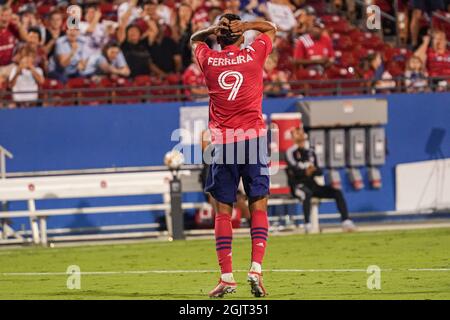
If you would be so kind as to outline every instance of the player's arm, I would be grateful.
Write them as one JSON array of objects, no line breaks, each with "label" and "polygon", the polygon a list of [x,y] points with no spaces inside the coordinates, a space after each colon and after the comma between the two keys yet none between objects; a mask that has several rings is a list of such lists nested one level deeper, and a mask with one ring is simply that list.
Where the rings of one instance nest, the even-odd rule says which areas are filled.
[{"label": "player's arm", "polygon": [[277,29],[276,25],[274,23],[267,21],[257,21],[247,22],[238,20],[234,20],[230,22],[229,26],[231,30],[234,34],[242,34],[247,31],[254,30],[266,34],[271,40],[273,42],[275,38]]},{"label": "player's arm", "polygon": [[204,43],[207,39],[208,37],[212,35],[216,35],[217,36],[220,30],[226,28],[224,25],[213,25],[208,28],[203,30],[200,30],[196,32],[191,36],[190,41],[191,47],[194,52],[196,48],[200,43]]}]

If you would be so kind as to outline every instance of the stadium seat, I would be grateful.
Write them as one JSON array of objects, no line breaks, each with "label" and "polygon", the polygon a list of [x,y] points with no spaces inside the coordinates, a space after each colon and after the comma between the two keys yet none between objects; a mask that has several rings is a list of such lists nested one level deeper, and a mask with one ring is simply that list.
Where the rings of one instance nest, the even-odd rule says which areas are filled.
[{"label": "stadium seat", "polygon": [[404,67],[400,66],[398,63],[394,62],[388,62],[386,66],[387,71],[394,77],[399,77],[403,76],[404,72]]},{"label": "stadium seat", "polygon": [[136,96],[136,89],[133,88],[134,84],[130,79],[122,78],[117,78],[115,81],[115,89],[113,92],[113,101],[114,101],[120,104],[131,103],[140,103],[142,99],[138,96]]},{"label": "stadium seat", "polygon": [[71,93],[68,94],[68,103],[73,105],[78,104],[82,105],[86,104],[86,101],[83,101],[83,99],[87,93],[85,89],[89,89],[91,84],[89,80],[90,79],[82,78],[72,78],[68,80],[66,84],[66,88],[71,90]]},{"label": "stadium seat", "polygon": [[388,13],[392,12],[393,9],[391,3],[389,1],[385,0],[376,0],[375,3],[379,8],[380,6],[381,11],[383,11]]},{"label": "stadium seat", "polygon": [[368,32],[367,31],[364,35],[364,39],[362,44],[364,48],[369,49],[371,49],[377,51],[382,50],[384,46],[384,42],[376,35],[372,33]]},{"label": "stadium seat", "polygon": [[70,95],[64,91],[65,89],[64,85],[59,81],[55,79],[45,79],[42,89],[41,96],[44,101],[44,105],[51,105],[55,106],[62,105],[69,105],[65,99]]},{"label": "stadium seat", "polygon": [[156,102],[160,102],[175,101],[179,100],[179,95],[182,89],[176,88],[169,88],[172,86],[180,85],[182,80],[180,75],[174,74],[169,74],[166,79],[156,78],[157,77],[152,78],[153,85],[158,87],[150,91],[153,96],[154,94],[154,99],[152,96],[152,101]]},{"label": "stadium seat", "polygon": [[355,66],[358,64],[358,60],[356,60],[352,51],[336,51],[335,53],[336,61],[336,65],[340,67],[344,67]]},{"label": "stadium seat", "polygon": [[300,81],[304,80],[306,82],[295,85],[295,90],[302,90],[306,96],[320,96],[329,95],[335,92],[331,89],[336,85],[333,83],[324,83],[323,80],[326,80],[326,74],[321,74],[314,70],[308,69],[299,69],[296,73],[296,79]]},{"label": "stadium seat", "polygon": [[110,102],[114,85],[114,83],[107,77],[103,77],[99,78],[95,78],[91,81],[89,85],[89,89],[93,89],[82,93],[82,97],[86,99],[84,104],[93,105],[106,104]]},{"label": "stadium seat", "polygon": [[151,92],[149,89],[153,84],[152,78],[148,75],[140,75],[136,77],[135,77],[133,85],[137,88],[135,92],[136,92],[136,96],[140,97],[145,101],[150,101],[151,99],[150,94],[151,96]]},{"label": "stadium seat", "polygon": [[345,68],[334,66],[328,69],[326,73],[327,79],[332,80],[340,80],[337,87],[337,93],[341,95],[355,95],[363,93],[362,87],[364,83],[358,76],[355,68],[351,67]]},{"label": "stadium seat", "polygon": [[352,48],[353,47],[353,43],[351,38],[350,37],[346,35],[342,35],[338,33],[333,33],[332,36],[333,41],[334,45],[333,44],[334,49],[339,50],[348,50]]}]

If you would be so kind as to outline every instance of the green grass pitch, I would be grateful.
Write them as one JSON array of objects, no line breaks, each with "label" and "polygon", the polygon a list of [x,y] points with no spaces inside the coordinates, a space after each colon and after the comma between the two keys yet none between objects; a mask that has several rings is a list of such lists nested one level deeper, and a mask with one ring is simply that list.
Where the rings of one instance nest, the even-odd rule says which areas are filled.
[{"label": "green grass pitch", "polygon": [[[269,296],[264,299],[450,299],[450,228],[401,231],[367,232],[348,234],[339,233],[335,234],[276,236],[270,236],[264,267],[266,271],[264,277]],[[0,299],[207,299],[207,292],[217,283],[219,272],[133,273],[129,271],[170,270],[217,270],[214,240],[192,240],[175,242],[151,242],[128,244],[49,248],[0,249]],[[252,299],[249,289],[245,281],[250,255],[250,239],[246,237],[235,239],[233,243],[233,260],[238,288],[236,293],[223,299]],[[366,283],[369,276],[365,271],[370,264],[381,267],[381,290],[368,290]],[[81,289],[68,290],[66,270],[69,265],[78,265],[81,269]]]}]

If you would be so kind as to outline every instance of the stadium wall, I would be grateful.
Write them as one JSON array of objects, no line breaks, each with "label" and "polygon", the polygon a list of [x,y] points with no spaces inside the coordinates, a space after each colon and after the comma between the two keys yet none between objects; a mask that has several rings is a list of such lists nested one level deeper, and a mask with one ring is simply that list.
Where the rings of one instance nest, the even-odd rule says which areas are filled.
[{"label": "stadium wall", "polygon": [[[158,103],[152,104],[106,106],[41,108],[0,110],[0,144],[14,153],[14,160],[7,160],[7,172],[15,172],[137,166],[161,165],[165,153],[178,142],[170,141],[172,131],[179,127],[180,106],[198,106],[206,103]],[[429,94],[394,94],[380,97],[387,98],[389,107],[389,121],[386,127],[388,155],[386,164],[381,168],[383,186],[381,190],[370,190],[365,169],[363,172],[366,188],[360,191],[353,191],[343,170],[341,172],[343,179],[343,187],[351,212],[367,212],[395,210],[395,168],[396,164],[434,159],[438,157],[450,158],[450,93]],[[53,217],[49,221],[49,227],[73,227],[153,222],[155,215],[127,213],[123,214]],[[265,99],[263,103],[263,112],[268,115],[275,112],[292,112],[296,110],[296,98]],[[111,199],[98,199],[46,201],[38,202],[38,208],[56,208],[71,205],[96,205],[111,204]],[[159,197],[134,197],[130,199],[113,199],[115,204],[141,203],[150,201],[161,202]],[[323,204],[320,212],[337,212],[334,204]],[[188,201],[203,199],[201,194],[184,195]],[[445,134],[441,144],[433,133],[440,129]],[[16,219],[16,227],[22,226],[28,228],[27,219]],[[11,203],[11,209],[25,209],[25,203]],[[354,99],[357,97],[343,97],[339,99]],[[316,98],[330,100],[337,97]]]}]

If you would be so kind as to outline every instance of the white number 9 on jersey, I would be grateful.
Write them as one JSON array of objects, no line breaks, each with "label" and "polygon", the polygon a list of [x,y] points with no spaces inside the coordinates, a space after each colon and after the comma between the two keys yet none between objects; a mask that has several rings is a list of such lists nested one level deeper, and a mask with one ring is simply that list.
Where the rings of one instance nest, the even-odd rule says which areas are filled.
[{"label": "white number 9 on jersey", "polygon": [[[239,90],[243,82],[243,76],[240,72],[234,71],[224,71],[219,75],[218,82],[221,88],[225,90],[231,90],[231,91],[227,100],[231,101],[235,100]],[[229,83],[225,81],[228,78],[234,78],[234,82]]]}]

